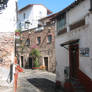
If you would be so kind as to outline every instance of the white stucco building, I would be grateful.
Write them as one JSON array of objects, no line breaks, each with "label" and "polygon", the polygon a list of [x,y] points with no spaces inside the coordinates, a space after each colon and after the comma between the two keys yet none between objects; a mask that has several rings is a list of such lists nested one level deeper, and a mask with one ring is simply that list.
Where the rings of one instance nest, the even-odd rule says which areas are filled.
[{"label": "white stucco building", "polygon": [[[56,33],[56,38],[55,42],[56,52],[56,64],[57,62],[56,69],[56,81],[57,81],[61,82],[62,86],[64,84],[65,86],[65,77],[66,75],[69,80],[74,79],[78,79],[84,86],[86,90],[86,92],[92,92],[88,90],[90,89],[91,91],[92,87],[92,0],[78,0],[74,2],[69,6],[67,7],[63,10],[56,14],[56,18],[55,16],[56,22],[56,28],[57,26]],[[66,87],[65,87],[66,89],[68,88]]]},{"label": "white stucco building", "polygon": [[[9,86],[13,81],[12,82],[13,78],[13,70],[12,68],[14,67],[10,66],[14,63],[14,55],[15,57],[14,53],[16,52],[14,52],[15,40],[14,41],[15,35],[15,31],[17,28],[17,13],[16,15],[17,11],[16,12],[17,8],[17,5],[16,7],[17,3],[17,0],[0,0],[0,86]],[[4,10],[2,6],[6,7],[4,8]]]},{"label": "white stucco building", "polygon": [[[0,11],[0,32],[14,32],[16,28],[16,4],[17,0],[8,0],[7,4],[7,7],[5,9],[1,10]],[[6,1],[7,1],[7,0],[6,0]]]},{"label": "white stucco building", "polygon": [[22,30],[23,31],[28,29],[32,29],[33,28],[38,27],[38,20],[42,18],[47,16],[48,14],[53,13],[51,11],[47,9],[44,5],[40,4],[30,4],[26,6],[18,11],[18,28]]}]

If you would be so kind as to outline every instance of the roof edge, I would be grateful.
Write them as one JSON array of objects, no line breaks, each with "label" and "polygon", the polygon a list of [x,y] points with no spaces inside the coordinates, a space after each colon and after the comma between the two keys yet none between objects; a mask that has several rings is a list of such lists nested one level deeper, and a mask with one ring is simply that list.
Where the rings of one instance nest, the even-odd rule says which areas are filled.
[{"label": "roof edge", "polygon": [[44,6],[47,10],[47,14],[51,14],[53,12],[51,11],[42,4],[29,4],[25,6],[19,10],[17,11],[20,12],[28,8],[33,6],[34,5],[40,5]]},{"label": "roof edge", "polygon": [[78,0],[76,1],[75,1],[68,6],[62,10],[56,13],[56,15],[53,19],[57,18],[58,16],[63,14],[70,10],[71,9],[75,7],[77,6],[75,5],[77,5],[83,1],[86,1],[84,0]]}]

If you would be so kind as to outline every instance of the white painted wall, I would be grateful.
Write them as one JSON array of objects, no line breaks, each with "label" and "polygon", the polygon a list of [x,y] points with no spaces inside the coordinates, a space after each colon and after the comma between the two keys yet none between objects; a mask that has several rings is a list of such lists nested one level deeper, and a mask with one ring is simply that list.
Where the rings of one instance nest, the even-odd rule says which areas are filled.
[{"label": "white painted wall", "polygon": [[[63,47],[60,46],[60,44],[67,41],[76,39],[80,39],[79,46],[79,48],[89,48],[90,50],[90,56],[88,57],[83,57],[79,56],[79,60],[80,64],[79,67],[82,72],[83,72],[92,79],[92,21],[91,23],[92,18],[92,14],[87,14],[89,13],[90,5],[89,0],[86,0],[74,8],[67,12],[66,16],[67,16],[67,27],[69,27],[68,25],[69,25],[83,18],[84,16],[86,20],[86,25],[84,26],[71,31],[71,33],[68,29],[68,32],[59,36],[57,35],[56,36],[55,44],[56,50],[56,63],[57,61],[56,70],[56,75],[57,73],[56,80],[57,80],[61,81],[63,84],[64,80],[64,68],[65,66],[69,66],[69,51],[68,51]],[[57,34],[57,30],[56,33]]]},{"label": "white painted wall", "polygon": [[[34,28],[38,26],[38,21],[39,19],[47,16],[47,9],[42,5],[33,5],[31,8],[31,6],[28,8],[18,13],[18,26],[19,28],[19,24],[22,23],[22,29],[23,31],[26,30],[25,27],[25,22],[27,19],[30,23],[30,25],[28,29]],[[26,18],[25,19],[23,18],[24,12],[26,14]]]},{"label": "white painted wall", "polygon": [[14,32],[16,29],[16,4],[17,0],[9,0],[8,2],[8,6],[5,10],[4,9],[0,15],[0,32]]},{"label": "white painted wall", "polygon": [[[17,0],[8,0],[8,2],[7,6],[4,10],[3,9],[1,14],[0,12],[0,36],[3,36],[1,38],[2,42],[1,40],[0,43],[2,46],[3,41],[5,41],[6,38],[4,40],[4,37],[6,37],[8,38],[7,41],[9,39],[14,39],[14,33],[17,28],[17,21],[16,17],[17,19],[16,14],[16,4]],[[0,86],[13,86],[9,81],[8,83],[9,79],[9,74],[10,70],[8,66],[8,69],[7,66],[5,66],[1,65],[0,68]],[[3,46],[0,47],[0,50],[2,48],[6,48],[4,47],[6,46],[10,47],[7,49],[10,50],[11,54],[10,52],[10,57],[9,55],[5,56],[11,60],[10,64],[14,62],[14,46],[10,46],[7,44],[8,45],[5,44],[5,46]],[[15,44],[13,44],[14,40],[11,41],[13,41],[12,44],[13,45]],[[9,61],[5,61],[8,63],[9,63]],[[11,49],[9,48],[12,47]],[[0,54],[2,54],[1,52]]]},{"label": "white painted wall", "polygon": [[69,15],[69,20],[68,18],[69,22],[68,20],[69,24],[71,24],[79,20],[85,16],[86,16],[86,14],[90,11],[88,11],[90,8],[90,0],[85,0],[85,1],[81,3],[74,8],[69,11],[67,15],[68,17]]}]

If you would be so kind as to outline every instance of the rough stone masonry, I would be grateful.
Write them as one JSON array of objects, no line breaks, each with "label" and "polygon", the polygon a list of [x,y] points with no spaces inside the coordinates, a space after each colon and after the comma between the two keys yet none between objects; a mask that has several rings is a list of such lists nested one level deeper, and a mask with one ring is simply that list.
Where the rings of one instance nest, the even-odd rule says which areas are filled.
[{"label": "rough stone masonry", "polygon": [[5,33],[1,32],[0,33],[0,86],[3,86],[1,85],[6,86],[10,85],[10,80],[11,76],[10,73],[11,75],[10,71],[11,73],[10,67],[13,62],[14,56],[14,33],[12,32],[3,32]]}]

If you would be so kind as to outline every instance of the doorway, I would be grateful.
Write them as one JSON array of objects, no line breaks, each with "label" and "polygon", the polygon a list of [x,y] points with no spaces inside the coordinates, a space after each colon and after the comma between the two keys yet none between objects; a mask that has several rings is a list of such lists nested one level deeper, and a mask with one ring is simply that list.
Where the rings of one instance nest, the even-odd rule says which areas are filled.
[{"label": "doorway", "polygon": [[21,56],[21,67],[25,66],[23,64],[23,56]]},{"label": "doorway", "polygon": [[79,67],[79,45],[77,44],[73,44],[75,45],[70,45],[69,48],[69,54],[70,68],[70,78],[76,78],[77,80],[77,71]]},{"label": "doorway", "polygon": [[32,59],[33,58],[29,57],[29,69],[32,69]]},{"label": "doorway", "polygon": [[44,62],[45,64],[47,72],[48,70],[48,57],[44,57]]}]

